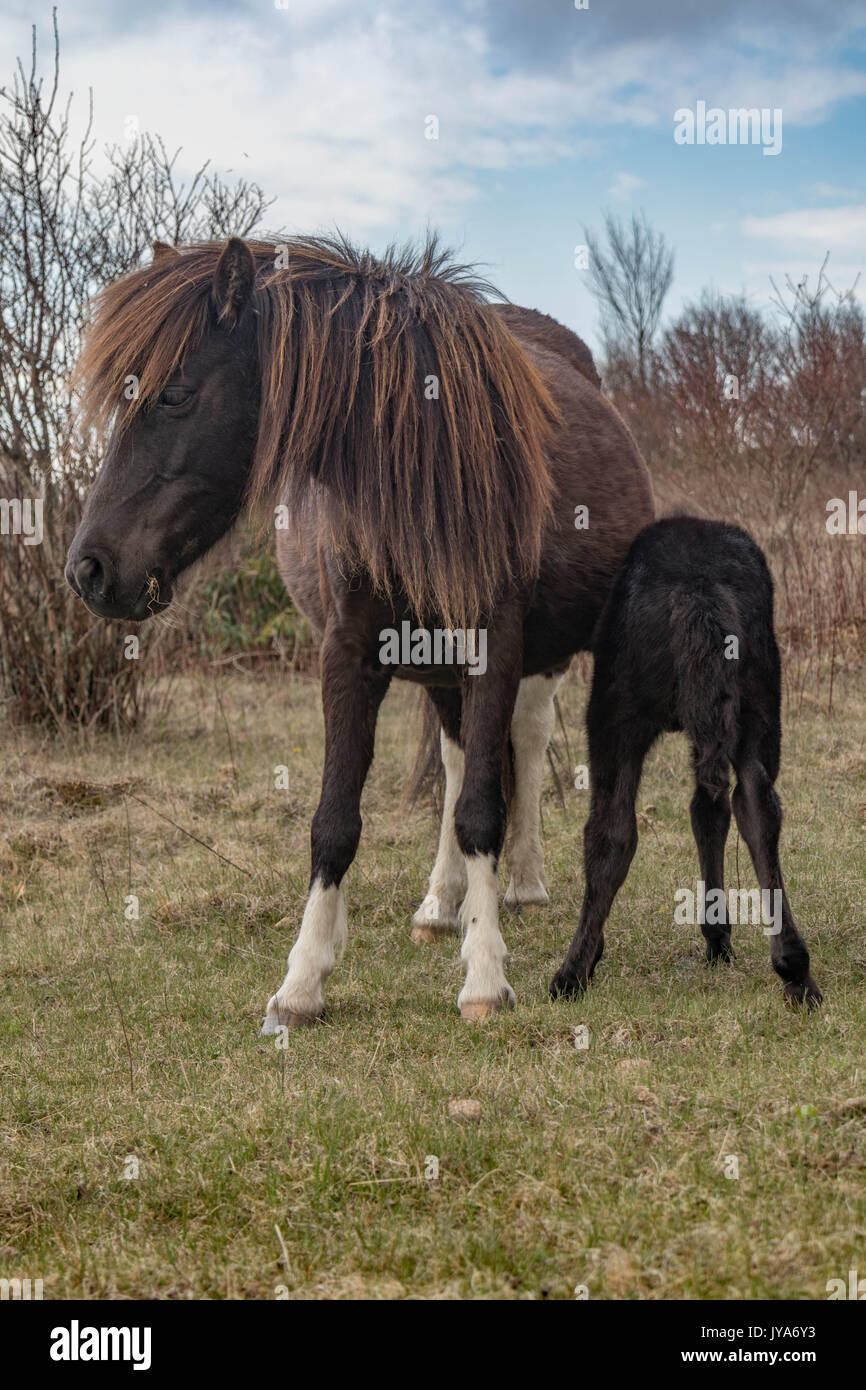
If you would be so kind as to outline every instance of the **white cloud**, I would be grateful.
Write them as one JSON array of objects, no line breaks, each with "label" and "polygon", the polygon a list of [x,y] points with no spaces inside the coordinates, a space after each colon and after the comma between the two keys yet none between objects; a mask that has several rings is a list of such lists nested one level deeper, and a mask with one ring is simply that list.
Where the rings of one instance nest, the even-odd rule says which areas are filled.
[{"label": "white cloud", "polygon": [[616,174],[612,183],[607,191],[609,197],[619,201],[624,201],[630,199],[633,192],[646,186],[646,180],[638,176],[621,170]]},{"label": "white cloud", "polygon": [[[471,23],[453,8],[386,0],[372,12],[347,0],[292,0],[285,11],[266,0],[248,10],[191,11],[171,5],[149,12],[146,24],[133,9],[127,29],[118,21],[96,23],[89,9],[75,10],[74,0],[62,22],[62,86],[75,88],[82,108],[86,91],[93,86],[98,140],[121,141],[127,115],[137,115],[143,128],[162,134],[170,148],[183,145],[182,166],[189,171],[210,156],[217,168],[253,177],[279,199],[268,220],[298,230],[339,223],[352,232],[457,219],[478,197],[484,172],[553,165],[617,143],[631,130],[657,129],[661,139],[673,132],[673,110],[702,97],[713,105],[783,106],[787,152],[792,124],[822,121],[840,99],[866,92],[866,74],[831,63],[778,31],[774,48],[752,45],[746,51],[714,35],[650,36],[589,46],[582,39],[557,67],[523,66],[518,47],[503,55],[484,28],[495,17],[470,5]],[[27,52],[29,43],[22,7],[0,24],[0,52]],[[623,200],[643,184],[635,174],[617,173],[608,195]],[[440,118],[439,141],[424,139],[424,119],[431,113]],[[43,59],[50,57],[49,27],[39,13]]]},{"label": "white cloud", "polygon": [[[444,220],[477,197],[477,171],[544,165],[572,157],[589,142],[570,131],[576,105],[565,82],[516,74],[490,75],[477,34],[468,30],[468,42],[448,24],[425,20],[418,30],[404,20],[355,21],[350,11],[325,39],[292,29],[285,12],[265,10],[256,23],[163,18],[159,32],[145,44],[140,33],[115,34],[100,47],[65,48],[61,82],[81,94],[94,86],[97,142],[121,142],[127,116],[136,116],[141,129],[161,134],[171,149],[182,145],[181,167],[190,170],[209,157],[217,169],[251,176],[279,198],[268,219],[296,230],[337,223],[358,228]],[[439,119],[439,140],[425,139],[425,119],[432,114]]]},{"label": "white cloud", "polygon": [[[735,293],[742,291],[757,307],[766,310],[775,306],[774,284],[786,299],[791,297],[787,288],[788,282],[796,286],[806,278],[809,287],[816,288],[824,257],[822,253],[792,257],[780,257],[764,261],[746,261],[740,266],[741,274],[739,280],[730,285],[730,292]],[[862,267],[851,261],[834,262],[832,256],[826,268],[826,279],[832,290],[842,295],[853,290],[854,298],[866,305],[866,284]]]},{"label": "white cloud", "polygon": [[862,251],[866,238],[866,204],[795,210],[766,217],[748,216],[741,221],[741,229],[745,236],[769,240],[787,247],[796,246],[813,253],[817,250],[842,250],[856,254]]},{"label": "white cloud", "polygon": [[812,186],[811,191],[819,198],[837,201],[856,202],[858,195],[854,189],[842,187],[824,182],[818,182]]},{"label": "white cloud", "polygon": [[765,217],[745,217],[741,223],[741,230],[747,238],[769,242],[772,248],[772,259],[746,261],[742,268],[752,291],[770,297],[770,277],[781,287],[788,276],[796,285],[806,274],[811,284],[815,285],[825,256],[830,253],[826,271],[827,278],[837,292],[846,292],[855,287],[855,296],[866,303],[866,283],[863,247],[866,242],[866,204],[815,209],[800,209]]}]

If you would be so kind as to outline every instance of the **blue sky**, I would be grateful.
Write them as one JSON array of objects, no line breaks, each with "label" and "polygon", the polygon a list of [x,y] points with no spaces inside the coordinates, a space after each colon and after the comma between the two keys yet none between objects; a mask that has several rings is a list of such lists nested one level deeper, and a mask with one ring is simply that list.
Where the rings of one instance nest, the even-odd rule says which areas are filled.
[{"label": "blue sky", "polygon": [[[866,265],[866,5],[845,0],[730,0],[716,7],[704,0],[589,0],[589,10],[575,10],[574,0],[393,0],[367,5],[356,0],[218,1],[157,0],[138,7],[98,0],[60,0],[62,79],[83,105],[92,87],[99,139],[122,142],[128,116],[183,150],[181,164],[190,167],[209,156],[216,168],[250,174],[278,201],[268,220],[299,232],[338,226],[374,248],[434,226],[469,259],[481,261],[509,297],[553,314],[597,343],[597,312],[572,252],[608,208],[622,217],[642,208],[676,251],[676,274],[667,314],[705,288],[746,293],[757,306],[769,305],[770,277],[814,275],[828,250],[832,283],[846,289]],[[673,140],[674,111],[701,102],[720,107],[782,108],[782,153],[768,158],[757,145],[681,146]],[[46,62],[50,53],[50,4],[7,0],[0,26],[5,82],[17,55],[28,53],[30,24],[38,23]],[[439,140],[425,139],[425,117],[438,116]]]}]

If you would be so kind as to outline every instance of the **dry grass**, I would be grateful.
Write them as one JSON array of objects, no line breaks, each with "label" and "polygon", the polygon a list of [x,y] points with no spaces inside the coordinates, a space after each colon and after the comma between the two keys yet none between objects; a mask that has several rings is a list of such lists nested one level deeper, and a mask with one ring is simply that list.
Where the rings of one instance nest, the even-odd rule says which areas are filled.
[{"label": "dry grass", "polygon": [[[377,757],[365,797],[363,847],[349,878],[350,945],[329,989],[330,1022],[291,1037],[288,1053],[256,1034],[266,1000],[281,978],[291,935],[277,920],[299,922],[308,868],[308,832],[320,775],[323,737],[315,685],[224,679],[220,709],[210,683],[184,683],[171,714],[128,741],[107,735],[51,744],[11,730],[2,734],[7,793],[0,823],[0,925],[3,1001],[0,1275],[44,1277],[46,1297],[409,1297],[569,1298],[581,1283],[593,1298],[826,1298],[826,1281],[861,1266],[866,1220],[866,944],[866,763],[862,675],[841,674],[831,717],[807,697],[787,721],[781,791],[787,814],[783,848],[792,901],[828,1002],[814,1018],[786,1011],[759,931],[739,927],[734,968],[708,972],[698,929],[673,926],[673,894],[697,874],[689,830],[685,747],[670,738],[652,753],[642,791],[641,848],[613,914],[598,982],[584,1002],[549,1004],[545,987],[577,919],[584,795],[569,789],[566,810],[548,793],[544,829],[554,903],[547,912],[505,923],[518,1011],[485,1027],[466,1028],[455,1012],[460,976],[456,941],[421,949],[409,943],[409,922],[431,865],[436,829],[428,814],[402,812],[399,799],[412,748],[411,691],[395,689],[383,708]],[[573,678],[564,694],[572,764],[586,759],[581,719],[586,686]],[[275,765],[290,766],[290,790],[274,791]],[[589,1027],[589,1049],[574,1049],[576,1024]],[[125,919],[127,895],[139,896],[140,920]],[[737,841],[731,834],[728,875],[736,883]],[[739,1179],[725,1178],[726,1155],[738,1156]],[[739,848],[740,881],[752,882],[744,847]]]}]

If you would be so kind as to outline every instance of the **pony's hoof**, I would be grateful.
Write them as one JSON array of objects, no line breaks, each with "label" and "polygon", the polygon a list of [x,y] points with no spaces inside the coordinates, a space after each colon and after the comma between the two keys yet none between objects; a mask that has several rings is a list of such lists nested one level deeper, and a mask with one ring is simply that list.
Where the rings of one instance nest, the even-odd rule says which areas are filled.
[{"label": "pony's hoof", "polygon": [[787,981],[784,991],[784,996],[786,1003],[794,1007],[805,1004],[808,1009],[815,1009],[822,1003],[823,995],[810,973],[803,982],[796,983]]},{"label": "pony's hoof", "polygon": [[513,1010],[515,1006],[515,996],[510,987],[506,987],[498,998],[490,1000],[467,1001],[460,1004],[460,1011],[462,1019],[466,1022],[482,1022],[506,1010]]},{"label": "pony's hoof", "polygon": [[446,938],[451,938],[460,930],[456,920],[453,924],[438,922],[418,922],[413,918],[413,925],[410,935],[410,940],[415,944],[435,944]]},{"label": "pony's hoof", "polygon": [[459,929],[455,926],[430,926],[426,924],[422,926],[413,926],[410,936],[411,943],[418,945],[435,945],[443,940],[453,938]]},{"label": "pony's hoof", "polygon": [[264,1021],[260,1031],[260,1036],[266,1036],[279,1034],[282,1028],[294,1029],[312,1026],[325,1019],[325,1011],[324,1007],[317,1014],[309,1014],[291,1011],[280,1007],[274,995],[268,1004]]},{"label": "pony's hoof", "polygon": [[434,944],[444,937],[455,934],[459,929],[459,925],[456,908],[451,908],[435,894],[428,894],[414,914],[412,921],[411,941],[416,944]]},{"label": "pony's hoof", "polygon": [[504,904],[510,911],[517,911],[525,907],[545,907],[549,905],[549,897],[546,886],[540,877],[530,877],[516,879],[512,876],[504,897]]}]

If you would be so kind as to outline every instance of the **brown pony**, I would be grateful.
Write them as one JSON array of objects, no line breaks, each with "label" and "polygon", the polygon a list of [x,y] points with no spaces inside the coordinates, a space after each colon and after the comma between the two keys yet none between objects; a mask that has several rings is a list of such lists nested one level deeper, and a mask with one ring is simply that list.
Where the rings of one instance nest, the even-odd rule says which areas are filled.
[{"label": "brown pony", "polygon": [[311,889],[285,980],[268,1005],[264,1031],[310,1022],[324,1014],[324,984],[346,939],[343,879],[360,843],[360,797],[373,752],[377,712],[393,676],[422,683],[440,716],[447,786],[440,851],[420,917],[434,928],[453,926],[459,903],[466,977],[458,1000],[463,1017],[475,1020],[513,1002],[498,923],[497,868],[505,832],[502,761],[511,735],[516,780],[512,865],[515,901],[544,895],[537,834],[538,791],[554,680],[574,652],[588,647],[594,626],[633,535],[653,517],[650,479],[626,426],[599,390],[591,356],[577,337],[545,315],[488,300],[493,288],[428,242],[420,252],[360,253],[340,239],[298,238],[277,246],[239,241],[155,249],[154,262],[109,286],[100,297],[80,365],[86,422],[112,426],[111,441],[68,556],[67,578],[93,612],[140,620],[170,603],[175,578],[229,529],[247,501],[270,497],[290,529],[278,532],[280,565],[291,592],[322,630],[321,670],[326,741],[321,799],[313,821]]}]

